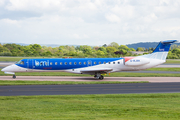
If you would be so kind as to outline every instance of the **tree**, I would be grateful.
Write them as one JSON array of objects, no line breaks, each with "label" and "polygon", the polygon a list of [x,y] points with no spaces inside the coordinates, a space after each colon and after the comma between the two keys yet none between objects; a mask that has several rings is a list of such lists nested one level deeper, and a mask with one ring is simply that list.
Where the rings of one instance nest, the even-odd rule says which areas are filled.
[{"label": "tree", "polygon": [[110,43],[109,47],[110,46],[113,47],[115,47],[117,50],[119,46],[118,44],[119,43],[114,42]]},{"label": "tree", "polygon": [[105,54],[103,51],[99,50],[97,50],[97,55],[102,56],[106,55]]},{"label": "tree", "polygon": [[49,51],[42,53],[43,56],[52,56],[52,53]]},{"label": "tree", "polygon": [[104,47],[99,47],[98,50],[103,51],[106,55],[107,53],[106,48]]},{"label": "tree", "polygon": [[93,47],[93,49],[97,51],[99,48],[100,47],[97,46]]},{"label": "tree", "polygon": [[92,48],[90,46],[84,45],[83,46],[79,46],[79,50],[82,51],[83,51],[84,54],[91,54],[92,52]]},{"label": "tree", "polygon": [[172,50],[172,53],[179,54],[180,54],[180,49],[178,48],[176,48]]},{"label": "tree", "polygon": [[0,52],[3,52],[3,47],[0,43]]},{"label": "tree", "polygon": [[121,45],[117,48],[120,50],[123,49],[127,51],[131,51],[130,50],[126,45]]},{"label": "tree", "polygon": [[116,50],[116,48],[108,46],[106,49],[108,53],[113,54],[114,54],[114,53]]},{"label": "tree", "polygon": [[136,51],[143,51],[145,50],[141,47],[138,47]]},{"label": "tree", "polygon": [[130,51],[137,51],[133,48],[130,48]]},{"label": "tree", "polygon": [[105,45],[104,43],[103,47],[107,47],[106,43]]}]

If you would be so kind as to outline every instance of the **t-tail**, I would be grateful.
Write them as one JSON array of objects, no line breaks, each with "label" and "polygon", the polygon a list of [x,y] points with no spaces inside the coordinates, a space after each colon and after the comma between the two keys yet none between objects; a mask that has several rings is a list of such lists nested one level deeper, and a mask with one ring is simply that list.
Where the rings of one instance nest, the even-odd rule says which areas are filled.
[{"label": "t-tail", "polygon": [[157,46],[154,51],[150,54],[141,56],[142,57],[150,58],[151,59],[155,59],[159,60],[166,61],[166,58],[168,54],[171,44],[177,41],[178,40],[168,40],[166,41],[161,41]]}]

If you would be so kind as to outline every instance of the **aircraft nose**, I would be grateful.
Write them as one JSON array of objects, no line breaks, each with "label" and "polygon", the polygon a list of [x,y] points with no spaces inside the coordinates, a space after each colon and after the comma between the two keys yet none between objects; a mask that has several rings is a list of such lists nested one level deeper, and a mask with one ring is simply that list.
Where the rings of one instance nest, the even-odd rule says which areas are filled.
[{"label": "aircraft nose", "polygon": [[0,71],[5,72],[5,68],[7,67],[4,68]]},{"label": "aircraft nose", "polygon": [[12,71],[12,65],[11,65],[9,66],[8,66],[2,69],[1,71],[6,72]]}]

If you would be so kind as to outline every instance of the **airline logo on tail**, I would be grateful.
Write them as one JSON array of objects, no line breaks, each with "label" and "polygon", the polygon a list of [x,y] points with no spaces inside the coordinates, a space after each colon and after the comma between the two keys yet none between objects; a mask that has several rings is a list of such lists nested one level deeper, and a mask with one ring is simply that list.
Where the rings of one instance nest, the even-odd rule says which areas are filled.
[{"label": "airline logo on tail", "polygon": [[160,49],[159,47],[159,51],[164,51],[164,49]]}]

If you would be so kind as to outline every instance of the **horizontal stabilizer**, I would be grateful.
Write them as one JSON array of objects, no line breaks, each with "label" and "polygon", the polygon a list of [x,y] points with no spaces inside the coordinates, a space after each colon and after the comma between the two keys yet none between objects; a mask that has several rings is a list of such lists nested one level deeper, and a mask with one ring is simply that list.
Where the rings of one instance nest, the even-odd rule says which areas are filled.
[{"label": "horizontal stabilizer", "polygon": [[168,44],[173,43],[178,41],[176,40],[169,40],[165,41],[160,42],[164,44]]}]

